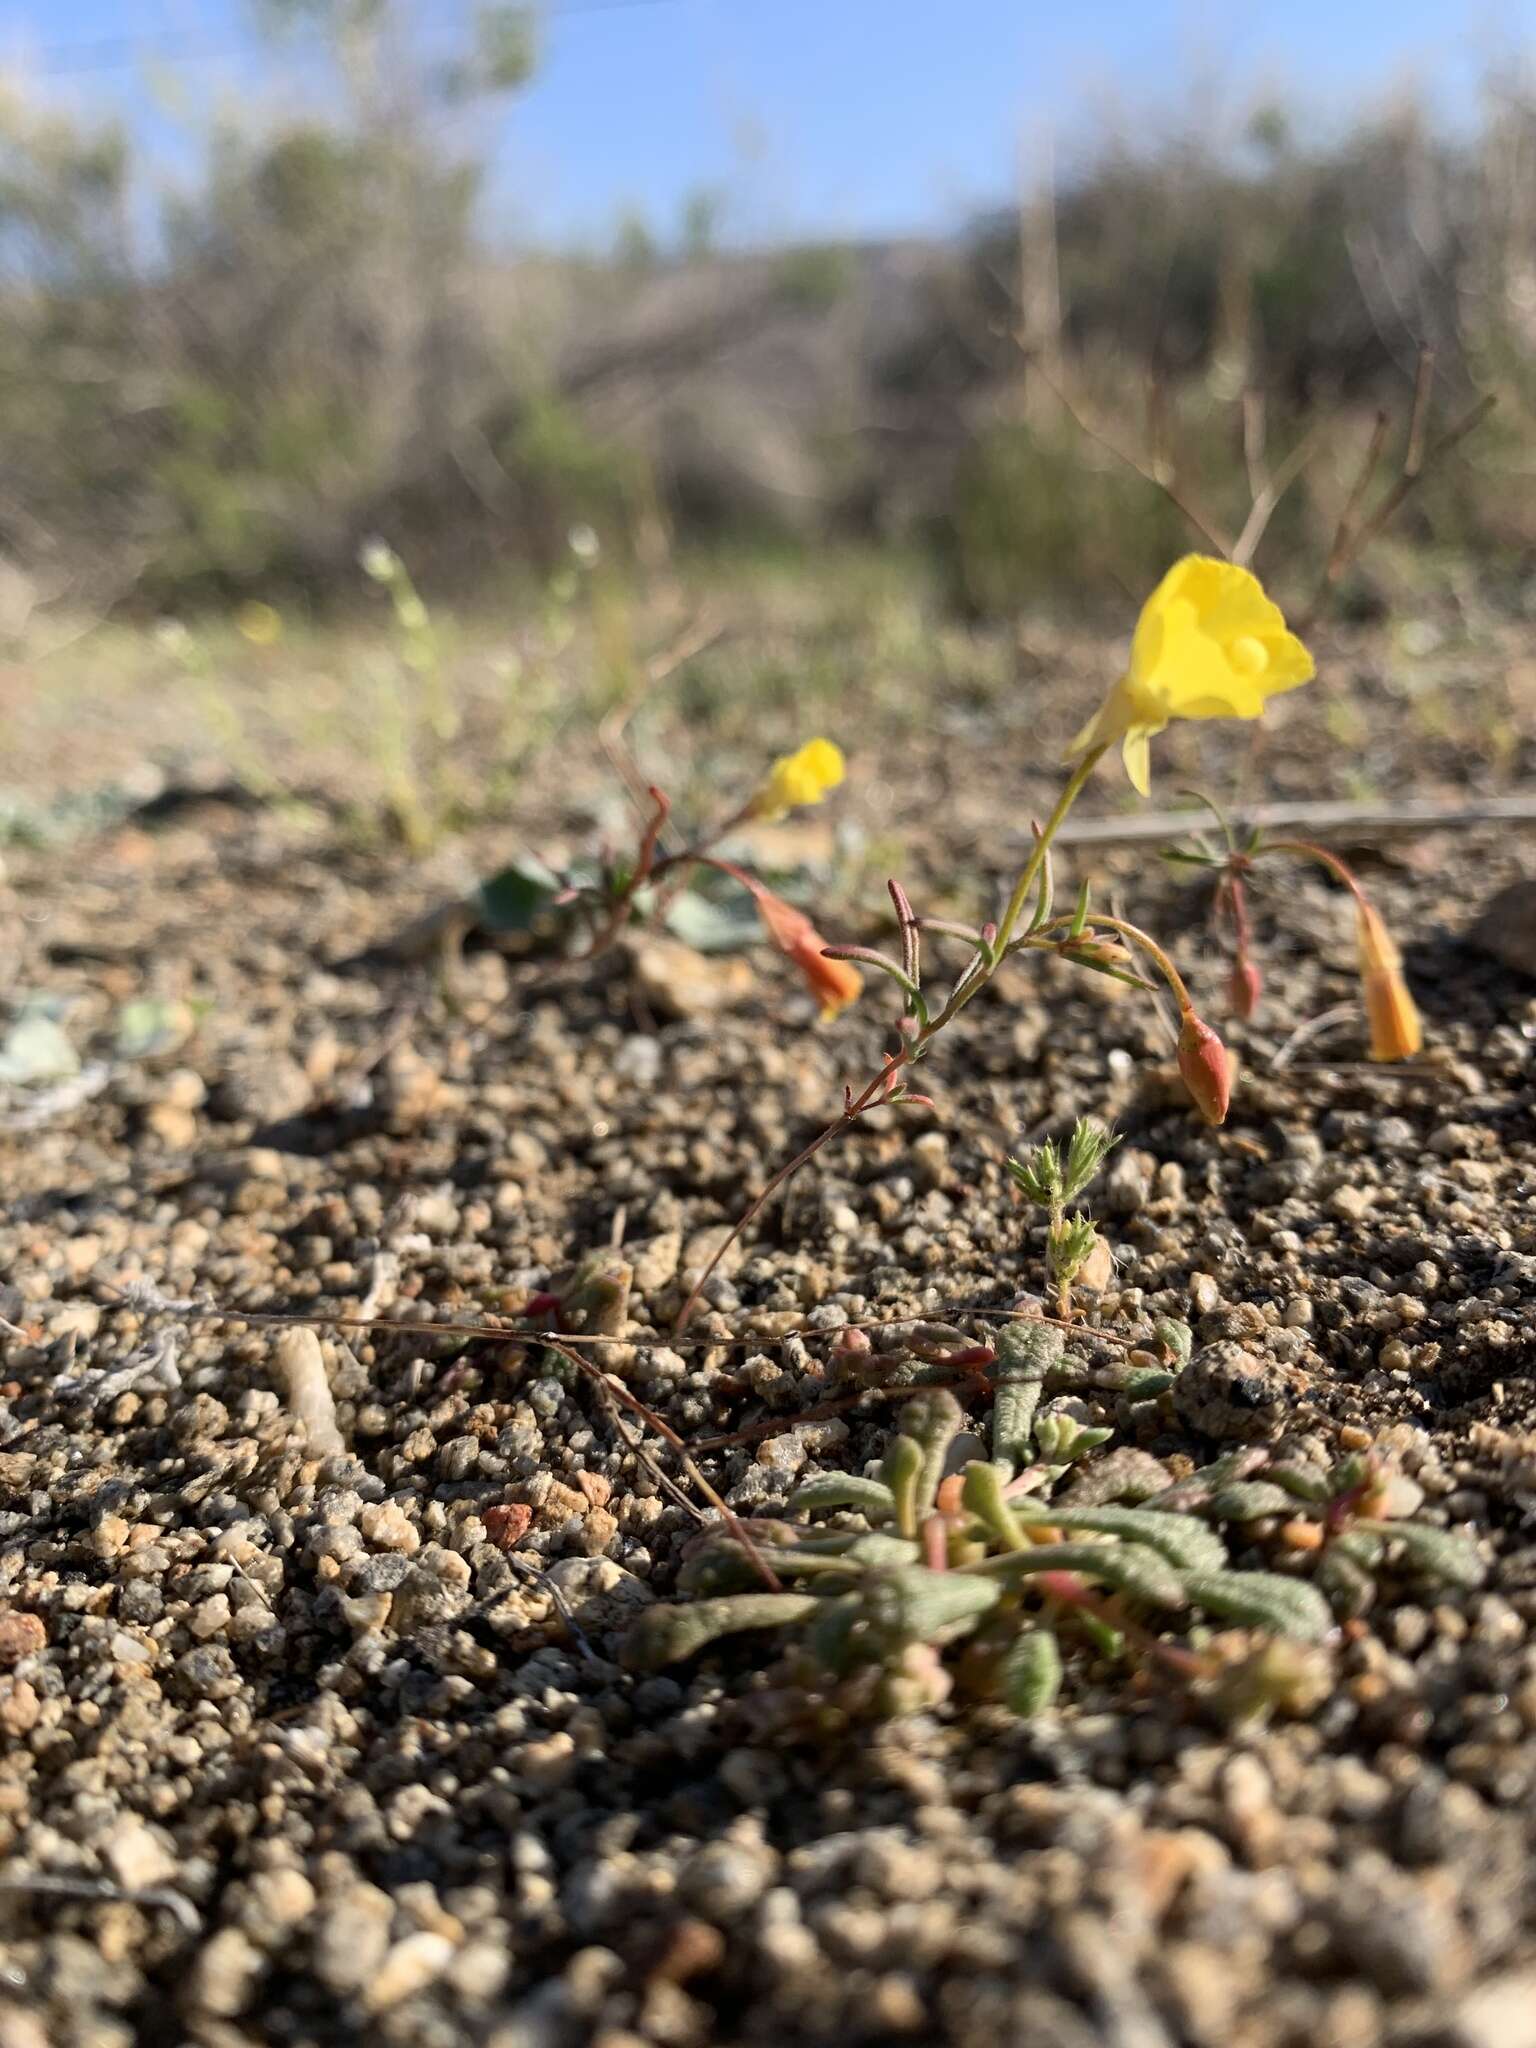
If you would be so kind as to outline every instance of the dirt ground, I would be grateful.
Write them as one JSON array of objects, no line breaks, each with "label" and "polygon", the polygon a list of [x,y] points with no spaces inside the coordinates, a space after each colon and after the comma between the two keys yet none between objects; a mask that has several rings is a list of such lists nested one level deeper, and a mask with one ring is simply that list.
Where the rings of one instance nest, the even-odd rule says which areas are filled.
[{"label": "dirt ground", "polygon": [[[586,739],[557,730],[512,814],[413,864],[312,811],[167,798],[79,837],[6,849],[0,927],[14,997],[52,997],[84,1069],[0,1097],[0,1397],[0,2048],[380,2042],[394,2048],[944,2043],[960,2048],[1531,2048],[1536,2039],[1536,1142],[1531,1075],[1536,983],[1467,936],[1494,889],[1533,872],[1533,842],[1501,826],[1341,846],[1399,935],[1427,1029],[1424,1056],[1400,1068],[1365,1060],[1347,899],[1313,869],[1276,868],[1254,904],[1266,1003],[1230,1036],[1241,1070],[1228,1124],[1201,1127],[1170,1082],[1167,1031],[1130,993],[1062,969],[1015,976],[968,1010],[927,1071],[936,1109],[875,1113],[805,1174],[720,1269],[690,1348],[669,1340],[682,1293],[744,1198],[870,1068],[883,1038],[878,994],[824,1029],[776,955],[714,963],[699,984],[644,950],[584,966],[471,946],[456,965],[378,950],[520,838],[574,849],[606,810]],[[1204,1378],[1139,1444],[1172,1474],[1250,1439],[1324,1459],[1375,1442],[1423,1493],[1422,1518],[1475,1538],[1487,1576],[1462,1594],[1393,1586],[1333,1644],[1329,1695],[1309,1717],[1231,1729],[1174,1686],[1074,1662],[1059,1705],[1030,1724],[960,1698],[909,1720],[808,1737],[764,1716],[765,1644],[746,1637],[658,1677],[625,1672],[617,1648],[633,1616],[669,1592],[702,1503],[658,1441],[642,1455],[591,1383],[541,1374],[537,1349],[432,1332],[433,1324],[506,1321],[593,1249],[614,1244],[631,1271],[624,1327],[602,1362],[689,1439],[779,1417],[784,1433],[698,1459],[738,1513],[774,1513],[808,1473],[863,1469],[886,1440],[888,1404],[802,1425],[844,1321],[1000,1308],[1040,1287],[1040,1236],[1009,1187],[1004,1155],[1086,1112],[1122,1132],[1095,1206],[1118,1263],[1092,1321],[1134,1335],[1160,1312],[1190,1319]],[[882,864],[896,856],[921,908],[973,914],[1008,880],[1112,649],[1047,639],[934,670],[893,712],[876,668],[849,686],[840,733],[854,760],[820,923],[837,936],[879,937]],[[1536,785],[1529,670],[1516,635],[1416,645],[1342,638],[1254,758],[1238,728],[1171,735],[1157,762],[1160,799],[1191,778],[1289,799],[1393,793],[1443,801]],[[1214,1018],[1224,973],[1200,895],[1142,848],[1062,859],[1169,942]],[[800,738],[730,688],[705,723],[684,689],[640,724],[642,759],[685,780]],[[294,1414],[278,1333],[239,1310],[314,1318],[342,1442],[322,1452]],[[124,1006],[149,997],[154,1032],[124,1049]],[[1129,808],[1107,768],[1084,809]],[[1240,1396],[1210,1360],[1244,1358]]]}]

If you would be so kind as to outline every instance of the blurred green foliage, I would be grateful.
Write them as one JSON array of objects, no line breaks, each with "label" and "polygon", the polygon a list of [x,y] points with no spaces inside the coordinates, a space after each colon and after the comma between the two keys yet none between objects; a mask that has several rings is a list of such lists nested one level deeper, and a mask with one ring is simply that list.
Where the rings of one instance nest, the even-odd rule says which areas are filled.
[{"label": "blurred green foliage", "polygon": [[1082,413],[1238,531],[1252,491],[1243,397],[1260,393],[1270,467],[1320,418],[1320,451],[1268,530],[1264,572],[1323,556],[1379,406],[1406,418],[1420,349],[1435,350],[1437,423],[1494,389],[1498,424],[1425,479],[1400,522],[1406,540],[1524,580],[1536,533],[1525,477],[1536,457],[1532,161],[1536,99],[1491,94],[1481,131],[1446,142],[1408,105],[1307,147],[1276,108],[1259,108],[1238,148],[1220,156],[1194,139],[1105,143],[1070,169],[1023,239],[1013,210],[951,246],[804,244],[766,253],[722,248],[723,194],[700,188],[665,238],[636,215],[618,221],[607,258],[489,260],[479,232],[490,117],[537,63],[536,17],[515,3],[469,9],[456,44],[414,42],[403,0],[263,0],[262,18],[330,65],[335,89],[307,113],[219,110],[201,130],[202,156],[151,225],[144,163],[122,131],[0,88],[0,560],[86,607],[346,588],[363,538],[387,535],[432,590],[562,561],[571,529],[592,527],[607,559],[658,559],[672,541],[823,549],[837,540],[929,548],[961,610],[992,615],[1039,603],[1078,609],[1138,596],[1194,535],[1164,495],[1082,429],[1032,376],[1026,355],[1050,362]]}]

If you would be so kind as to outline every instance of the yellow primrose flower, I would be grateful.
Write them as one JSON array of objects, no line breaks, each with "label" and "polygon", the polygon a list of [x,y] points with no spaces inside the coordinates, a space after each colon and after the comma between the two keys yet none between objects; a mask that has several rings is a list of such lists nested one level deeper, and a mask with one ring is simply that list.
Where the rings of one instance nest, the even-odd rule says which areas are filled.
[{"label": "yellow primrose flower", "polygon": [[844,780],[845,769],[844,756],[836,744],[820,736],[807,742],[796,751],[775,761],[751,806],[752,815],[765,820],[779,819],[792,809],[817,804]]},{"label": "yellow primrose flower", "polygon": [[1220,560],[1192,555],[1177,561],[1144,605],[1135,630],[1129,665],[1100,711],[1078,735],[1069,751],[1069,759],[1120,740],[1127,775],[1144,797],[1149,791],[1149,740],[1175,718],[1259,718],[1269,697],[1307,682],[1315,672],[1311,656],[1251,572]]}]

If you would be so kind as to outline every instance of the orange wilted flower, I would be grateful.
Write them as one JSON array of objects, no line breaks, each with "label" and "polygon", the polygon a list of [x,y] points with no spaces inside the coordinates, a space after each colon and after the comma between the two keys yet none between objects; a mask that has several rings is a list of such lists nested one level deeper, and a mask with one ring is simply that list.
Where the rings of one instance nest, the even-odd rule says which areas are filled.
[{"label": "orange wilted flower", "polygon": [[1417,1008],[1404,978],[1398,947],[1374,907],[1360,899],[1357,914],[1357,938],[1363,994],[1369,1029],[1371,1059],[1389,1062],[1412,1058],[1422,1047],[1422,1028]]},{"label": "orange wilted flower", "polygon": [[849,961],[826,957],[824,939],[807,916],[759,884],[753,890],[757,908],[774,943],[792,960],[813,995],[819,1000],[823,1020],[831,1019],[858,997],[863,987],[863,977]]},{"label": "orange wilted flower", "polygon": [[1225,1119],[1230,1099],[1231,1075],[1225,1048],[1218,1034],[1191,1009],[1184,1012],[1177,1047],[1177,1057],[1180,1074],[1201,1116],[1211,1125],[1220,1125]]}]

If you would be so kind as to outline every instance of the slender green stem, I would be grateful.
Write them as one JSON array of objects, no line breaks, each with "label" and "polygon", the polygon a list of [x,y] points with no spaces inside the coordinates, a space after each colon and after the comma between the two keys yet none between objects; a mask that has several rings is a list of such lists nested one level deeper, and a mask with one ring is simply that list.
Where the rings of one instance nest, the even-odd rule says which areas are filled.
[{"label": "slender green stem", "polygon": [[1053,810],[1037,838],[1029,858],[1021,872],[999,926],[996,949],[1000,956],[1013,933],[1053,838],[1107,748],[1102,746],[1090,750],[1083,756],[1064,787]]},{"label": "slender green stem", "polygon": [[[929,1043],[990,980],[1006,954],[1009,941],[1049,853],[1050,844],[1106,748],[1092,748],[1073,770],[1018,877],[988,957],[975,972],[961,977],[942,1010],[923,1025],[894,1052],[886,1054],[879,1070],[855,1096],[850,1089],[842,1114],[817,1135],[796,1157],[774,1174],[714,1252],[679,1311],[675,1327],[681,1331],[696,1308],[708,1280],[726,1251],[762,1210],[774,1193],[843,1129],[876,1104],[892,1096],[898,1074],[926,1049]],[[1187,991],[1166,956],[1133,927],[1123,927],[1155,952],[1184,1009],[1190,1007]],[[716,858],[712,864],[738,872]],[[687,854],[670,859],[690,859]]]},{"label": "slender green stem", "polygon": [[[1147,932],[1125,920],[1094,911],[1087,922],[1089,932],[1102,928],[1115,933],[1147,954],[1152,960],[1166,982],[1182,1014],[1188,1014],[1194,1007],[1183,978],[1167,953]],[[1014,949],[1039,946],[1057,926],[1069,926],[1076,920],[1068,914],[1052,920],[1037,932],[1017,942]]]},{"label": "slender green stem", "polygon": [[1304,840],[1266,840],[1251,858],[1274,853],[1286,853],[1311,860],[1327,868],[1349,892],[1362,909],[1370,908],[1359,882],[1344,861],[1325,848],[1313,842]]},{"label": "slender green stem", "polygon": [[1100,747],[1089,751],[1074,769],[1043,828],[1038,832],[1031,852],[1017,880],[992,944],[992,960],[975,973],[961,979],[943,1009],[918,1036],[915,1049],[921,1049],[989,982],[1006,953],[1010,939],[1050,850],[1051,842],[1106,748]]}]

